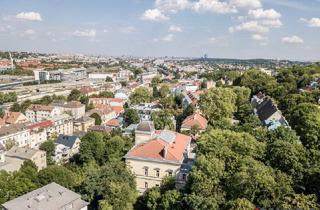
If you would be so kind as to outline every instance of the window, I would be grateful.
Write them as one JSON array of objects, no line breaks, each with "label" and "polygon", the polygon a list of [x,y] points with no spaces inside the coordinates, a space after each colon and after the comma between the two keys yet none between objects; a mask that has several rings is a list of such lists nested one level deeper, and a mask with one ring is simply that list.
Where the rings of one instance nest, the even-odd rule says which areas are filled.
[{"label": "window", "polygon": [[148,182],[145,182],[145,188],[148,188]]},{"label": "window", "polygon": [[148,176],[148,167],[144,167],[144,172],[145,176]]},{"label": "window", "polygon": [[168,171],[168,176],[172,176],[172,171]]},{"label": "window", "polygon": [[185,182],[186,180],[186,174],[184,172],[182,175],[182,178]]},{"label": "window", "polygon": [[159,177],[160,175],[160,169],[156,169],[156,177]]}]

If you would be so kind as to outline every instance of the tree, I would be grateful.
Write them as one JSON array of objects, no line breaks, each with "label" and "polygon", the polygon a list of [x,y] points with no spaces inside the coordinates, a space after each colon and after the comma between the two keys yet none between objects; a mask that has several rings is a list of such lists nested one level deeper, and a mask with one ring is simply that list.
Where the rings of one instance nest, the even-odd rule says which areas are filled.
[{"label": "tree", "polygon": [[136,89],[135,90],[129,97],[129,99],[132,104],[147,103],[151,101],[151,94],[147,88],[143,87],[140,87]]},{"label": "tree", "polygon": [[156,76],[152,78],[151,85],[153,87],[157,87],[161,82],[161,77],[160,76]]},{"label": "tree", "polygon": [[284,200],[281,205],[281,208],[286,209],[319,209],[320,207],[318,203],[317,202],[317,197],[314,195],[295,194],[293,194],[293,195],[285,197]]},{"label": "tree", "polygon": [[75,174],[70,170],[63,166],[53,165],[52,166],[48,166],[48,167],[40,171],[38,176],[39,182],[43,185],[45,185],[54,182],[63,186],[69,189],[73,189],[74,186],[75,188],[76,183]]},{"label": "tree", "polygon": [[114,94],[112,92],[106,91],[102,91],[104,92],[99,93],[98,97],[105,98],[114,98]]},{"label": "tree", "polygon": [[126,109],[123,115],[124,127],[126,127],[132,124],[136,124],[140,122],[140,119],[139,115],[137,111],[133,109]]},{"label": "tree", "polygon": [[107,76],[105,81],[108,82],[113,82],[113,79],[111,77]]},{"label": "tree", "polygon": [[232,89],[228,88],[211,88],[201,95],[199,105],[200,105],[200,109],[210,122],[213,123],[214,120],[220,120],[224,118],[232,118],[233,113],[237,110],[235,105],[236,101],[236,96]]},{"label": "tree", "polygon": [[243,75],[237,79],[236,79],[234,84],[240,86],[244,86],[250,88],[253,94],[257,94],[260,91],[272,96],[275,89],[278,85],[276,79],[271,76],[270,76],[263,72],[258,70],[247,70],[249,71],[245,71]]},{"label": "tree", "polygon": [[76,101],[80,98],[82,94],[79,90],[75,89],[73,89],[69,95],[67,99],[69,101]]},{"label": "tree", "polygon": [[101,125],[102,121],[102,120],[99,114],[95,113],[94,113],[90,115],[90,117],[95,119],[95,125]]},{"label": "tree", "polygon": [[108,162],[98,170],[94,170],[89,172],[82,183],[81,192],[85,199],[91,201],[93,207],[98,205],[99,200],[103,200],[104,204],[106,201],[113,209],[122,210],[127,210],[133,209],[133,205],[136,200],[137,195],[136,190],[136,186],[134,177],[127,168],[125,164],[122,162],[115,161],[117,162]]},{"label": "tree", "polygon": [[20,112],[21,110],[20,104],[16,102],[15,103],[14,102],[10,108],[10,111],[13,112]]},{"label": "tree", "polygon": [[44,142],[40,145],[39,149],[45,151],[46,151],[47,164],[50,165],[54,164],[53,158],[51,157],[55,155],[55,144],[53,140],[49,140]]},{"label": "tree", "polygon": [[174,120],[173,115],[169,110],[159,110],[161,111],[153,112],[151,115],[153,121],[155,126],[155,129],[157,129],[161,130],[166,129],[173,130],[175,126],[174,127],[173,118]]},{"label": "tree", "polygon": [[316,105],[308,103],[302,103],[295,107],[290,114],[288,119],[289,119],[290,124],[300,137],[302,142],[305,147],[309,148],[320,149],[320,107]]},{"label": "tree", "polygon": [[80,151],[80,160],[84,163],[88,163],[91,161],[95,161],[100,164],[104,163],[105,158],[104,160],[105,143],[103,138],[104,138],[102,134],[98,132],[89,132],[81,138],[80,148],[79,153]]},{"label": "tree", "polygon": [[168,85],[162,85],[159,90],[159,95],[162,99],[163,98],[167,97],[170,93],[170,89]]},{"label": "tree", "polygon": [[226,204],[226,208],[224,209],[229,210],[247,210],[251,209],[252,210],[256,208],[256,206],[247,199],[245,198],[238,198],[238,199],[230,201]]}]

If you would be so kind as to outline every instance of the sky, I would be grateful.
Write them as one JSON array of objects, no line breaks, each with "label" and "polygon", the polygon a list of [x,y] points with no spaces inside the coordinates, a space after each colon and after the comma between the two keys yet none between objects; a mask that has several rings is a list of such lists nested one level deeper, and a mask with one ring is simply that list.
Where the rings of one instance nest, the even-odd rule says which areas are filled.
[{"label": "sky", "polygon": [[0,50],[9,50],[51,53],[74,53],[115,56],[127,55],[134,56],[159,56],[200,57],[207,53],[209,57],[220,58],[261,58],[286,59],[308,61],[320,61],[320,0],[0,0]]}]

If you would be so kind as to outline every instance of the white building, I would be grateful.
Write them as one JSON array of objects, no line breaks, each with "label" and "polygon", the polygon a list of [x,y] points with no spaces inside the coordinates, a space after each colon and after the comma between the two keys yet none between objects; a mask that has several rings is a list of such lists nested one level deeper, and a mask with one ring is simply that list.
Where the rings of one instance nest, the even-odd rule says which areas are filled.
[{"label": "white building", "polygon": [[40,122],[51,118],[60,114],[61,113],[59,109],[53,106],[52,106],[33,104],[26,110],[26,117],[32,122]]},{"label": "white building", "polygon": [[30,141],[31,141],[29,129],[27,129],[25,124],[14,124],[12,125],[7,125],[0,128],[0,144],[5,145],[10,144],[14,144],[20,147],[22,147],[30,145]]}]

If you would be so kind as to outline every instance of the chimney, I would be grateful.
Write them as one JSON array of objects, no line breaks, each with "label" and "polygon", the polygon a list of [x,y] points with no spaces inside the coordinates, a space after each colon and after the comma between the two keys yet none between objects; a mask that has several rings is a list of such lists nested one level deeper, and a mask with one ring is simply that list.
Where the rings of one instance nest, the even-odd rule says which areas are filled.
[{"label": "chimney", "polygon": [[168,148],[169,147],[165,146],[162,151],[162,155],[164,159],[166,158],[168,150]]}]

